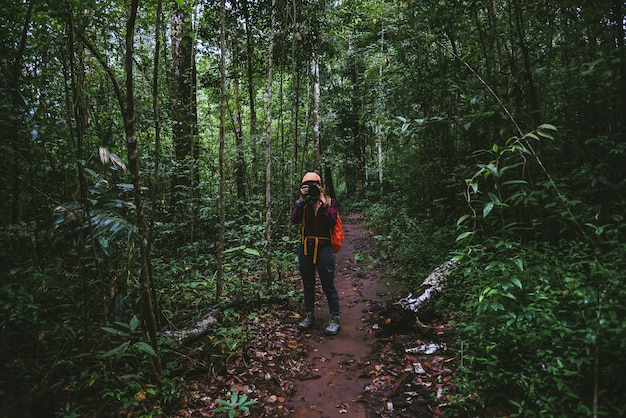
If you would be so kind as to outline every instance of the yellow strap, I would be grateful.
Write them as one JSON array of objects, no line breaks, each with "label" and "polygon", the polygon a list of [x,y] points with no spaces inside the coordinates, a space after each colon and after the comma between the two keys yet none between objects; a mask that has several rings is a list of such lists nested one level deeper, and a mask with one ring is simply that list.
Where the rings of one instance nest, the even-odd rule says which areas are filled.
[{"label": "yellow strap", "polygon": [[[309,237],[305,237],[305,220],[306,212],[303,212],[302,223],[301,233],[303,246],[303,252],[305,256],[308,255],[308,242],[307,242],[309,238],[314,238],[315,240],[313,260],[313,264],[316,264],[319,244],[319,239],[325,239],[330,240],[330,238],[324,237],[319,237],[313,236]],[[332,237],[332,230],[331,235]]]},{"label": "yellow strap", "polygon": [[314,253],[313,258],[313,264],[316,264],[317,257],[318,251],[318,247],[319,241],[317,237],[315,237]]},{"label": "yellow strap", "polygon": [[313,264],[316,264],[319,245],[319,240],[320,238],[311,236],[313,237],[309,237],[304,238],[303,243],[303,251],[305,256],[308,255],[308,240],[309,238],[313,238],[315,241],[313,259]]}]

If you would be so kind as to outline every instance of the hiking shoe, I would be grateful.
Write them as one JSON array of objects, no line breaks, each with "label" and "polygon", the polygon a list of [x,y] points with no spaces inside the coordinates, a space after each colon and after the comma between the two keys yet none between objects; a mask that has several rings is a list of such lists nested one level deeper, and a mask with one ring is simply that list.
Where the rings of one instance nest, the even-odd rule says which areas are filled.
[{"label": "hiking shoe", "polygon": [[330,320],[328,325],[325,330],[325,333],[329,335],[336,335],[338,332],[340,328],[339,320],[339,316],[333,315]]},{"label": "hiking shoe", "polygon": [[299,323],[298,322],[298,327],[301,329],[307,329],[311,327],[314,323],[314,315],[312,312],[308,312],[303,320]]}]

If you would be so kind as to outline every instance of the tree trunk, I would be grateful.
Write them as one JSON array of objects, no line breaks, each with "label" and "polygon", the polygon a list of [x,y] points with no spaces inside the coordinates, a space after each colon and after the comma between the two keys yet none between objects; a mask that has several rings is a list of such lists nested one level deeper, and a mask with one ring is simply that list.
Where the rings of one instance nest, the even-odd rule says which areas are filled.
[{"label": "tree trunk", "polygon": [[613,26],[615,29],[614,41],[618,48],[619,66],[619,70],[618,71],[620,75],[618,85],[621,109],[621,115],[620,113],[622,132],[626,129],[626,26],[625,21],[626,19],[623,0],[614,0],[613,11]]},{"label": "tree trunk", "polygon": [[[152,100],[155,135],[154,168],[152,183],[152,187],[150,187],[152,204],[151,209],[150,224],[148,228],[148,240],[147,244],[148,258],[150,259],[151,250],[153,238],[154,223],[157,215],[160,178],[161,140],[161,125],[159,101],[159,70],[161,39],[162,15],[162,0],[157,0],[155,41],[152,88]],[[152,300],[157,305],[158,297],[156,291],[156,284],[154,280],[154,273],[151,269],[150,274],[150,287],[152,290]],[[155,314],[158,328],[161,322],[161,315]],[[154,268],[150,262],[150,269]]]},{"label": "tree trunk", "polygon": [[[171,203],[174,213],[186,213],[192,218],[192,211],[185,211],[182,205],[193,198],[193,191],[198,179],[198,173],[196,159],[197,146],[195,136],[196,112],[194,78],[193,36],[192,36],[190,7],[187,1],[182,7],[177,5],[171,17],[172,73],[172,132],[174,147],[174,160],[176,164],[172,180],[172,199]],[[193,233],[193,221],[190,227],[190,233]]]},{"label": "tree trunk", "polygon": [[246,57],[248,85],[248,95],[250,111],[250,139],[251,161],[251,180],[252,186],[251,190],[253,198],[258,197],[258,155],[256,143],[257,133],[257,122],[255,93],[254,82],[254,67],[253,58],[254,54],[253,47],[252,30],[250,27],[250,20],[248,4],[248,0],[242,0],[242,8],[244,16],[246,35]]},{"label": "tree trunk", "polygon": [[238,199],[242,202],[247,201],[246,185],[245,181],[246,165],[243,146],[242,128],[241,121],[241,97],[239,86],[239,82],[236,78],[233,82],[233,94],[235,101],[235,111],[233,117],[234,131],[236,152],[235,175],[235,180]]},{"label": "tree trunk", "polygon": [[290,199],[289,214],[293,209],[296,196],[296,168],[297,154],[298,132],[298,99],[299,95],[298,76],[298,69],[296,63],[296,40],[298,36],[297,27],[297,4],[296,0],[292,0],[292,43],[291,48],[292,70],[292,99],[291,122],[291,133],[292,137],[291,144],[290,181]]},{"label": "tree trunk", "polygon": [[226,69],[225,12],[225,0],[221,0],[220,3],[220,97],[220,119],[219,142],[219,174],[220,178],[219,187],[219,210],[220,216],[219,239],[217,263],[216,283],[215,300],[218,301],[222,294],[223,268],[223,263],[225,243],[225,162],[226,104]]},{"label": "tree trunk", "polygon": [[[83,151],[84,132],[86,124],[86,102],[82,90],[77,87],[85,84],[85,72],[82,46],[75,48],[73,13],[69,13],[68,24],[69,66],[69,81],[71,102],[67,104],[73,116],[69,124],[69,132],[75,143],[76,176],[78,184],[78,200],[82,210],[80,214],[80,224],[89,226],[86,228],[90,233],[86,236],[91,238],[93,244],[94,238],[92,231],[93,227],[90,212],[90,204],[87,194],[87,188],[84,173],[84,163],[85,158]],[[78,271],[83,291],[83,302],[86,307],[89,303],[89,279],[85,271],[85,250],[86,233],[85,228],[79,228],[78,237],[76,248]],[[95,254],[97,246],[92,245],[95,263],[99,273],[100,282],[104,284],[104,278],[101,272],[99,258]],[[89,322],[89,318],[83,318],[86,330]],[[80,68],[77,68],[76,60]]]},{"label": "tree trunk", "polygon": [[271,24],[269,48],[268,59],[268,88],[267,111],[266,140],[266,170],[265,174],[266,194],[265,200],[266,218],[265,232],[266,244],[266,279],[269,285],[271,278],[271,265],[272,261],[271,244],[271,153],[271,138],[272,116],[272,95],[273,73],[273,56],[275,29],[276,9],[276,1],[272,0],[271,13]]},{"label": "tree trunk", "polygon": [[13,65],[8,67],[13,70],[11,71],[9,87],[11,90],[12,103],[11,104],[13,113],[11,122],[6,124],[9,129],[5,132],[11,145],[13,154],[11,159],[12,169],[12,183],[10,197],[11,201],[9,219],[10,224],[19,222],[20,218],[20,198],[21,194],[20,177],[22,172],[20,163],[22,155],[21,136],[23,129],[20,122],[24,119],[21,113],[24,109],[23,103],[21,101],[19,89],[21,78],[22,62],[32,18],[33,6],[33,2],[28,2],[28,9],[23,26],[18,49],[15,55]]},{"label": "tree trunk", "polygon": [[313,103],[313,124],[314,146],[314,167],[312,171],[320,171],[320,151],[319,118],[320,95],[319,72],[319,56],[315,50],[312,57],[311,66],[312,83]]},{"label": "tree trunk", "polygon": [[143,320],[142,322],[156,356],[151,359],[156,379],[160,382],[162,374],[157,338],[157,334],[155,308],[152,302],[150,283],[152,282],[150,275],[152,269],[147,246],[148,232],[144,214],[138,160],[138,154],[135,121],[135,109],[133,75],[134,34],[138,5],[138,0],[132,0],[130,13],[126,28],[126,53],[125,64],[126,80],[125,84],[126,96],[125,108],[123,112],[129,167],[131,173],[134,189],[134,202],[136,209],[139,234],[139,243],[141,258],[141,265],[140,282]]},{"label": "tree trunk", "polygon": [[528,97],[530,110],[532,117],[533,128],[537,127],[541,124],[542,120],[541,108],[539,102],[532,71],[532,65],[530,61],[530,54],[529,49],[526,43],[525,23],[522,8],[519,0],[513,0],[514,5],[516,25],[520,48],[522,53],[525,78],[528,90],[527,95]]},{"label": "tree trunk", "polygon": [[324,170],[324,188],[326,192],[327,195],[336,198],[336,193],[334,187],[334,179],[333,179],[331,167],[327,165],[325,165]]}]

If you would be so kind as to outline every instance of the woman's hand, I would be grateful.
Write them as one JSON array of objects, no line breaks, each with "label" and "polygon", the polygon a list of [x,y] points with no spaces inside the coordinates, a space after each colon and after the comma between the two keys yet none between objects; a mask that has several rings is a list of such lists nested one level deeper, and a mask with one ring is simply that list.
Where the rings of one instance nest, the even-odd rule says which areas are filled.
[{"label": "woman's hand", "polygon": [[320,195],[319,199],[315,202],[314,207],[315,211],[319,210],[323,205],[326,205],[327,200],[324,194],[320,194]]}]

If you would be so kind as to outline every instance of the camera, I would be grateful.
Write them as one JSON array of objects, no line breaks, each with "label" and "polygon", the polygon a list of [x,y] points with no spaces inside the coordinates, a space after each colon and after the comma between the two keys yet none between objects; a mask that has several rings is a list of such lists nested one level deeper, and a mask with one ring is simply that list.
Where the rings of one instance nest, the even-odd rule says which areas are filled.
[{"label": "camera", "polygon": [[315,184],[310,184],[312,185],[308,185],[308,192],[305,196],[307,203],[311,203],[315,202],[320,198],[321,190],[319,186]]}]

